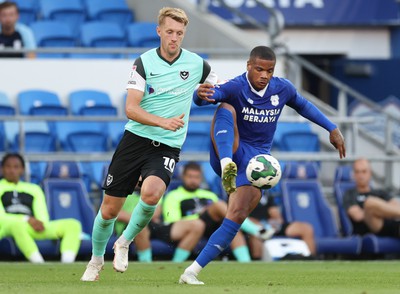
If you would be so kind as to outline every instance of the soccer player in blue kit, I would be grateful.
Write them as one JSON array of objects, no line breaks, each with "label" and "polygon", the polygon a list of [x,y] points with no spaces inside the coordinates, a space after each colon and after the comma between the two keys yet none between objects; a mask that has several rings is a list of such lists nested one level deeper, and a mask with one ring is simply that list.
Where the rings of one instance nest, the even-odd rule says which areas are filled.
[{"label": "soccer player in blue kit", "polygon": [[244,221],[260,200],[261,190],[251,185],[246,176],[246,168],[249,161],[253,156],[260,154],[269,154],[278,120],[284,106],[286,105],[296,110],[299,114],[326,129],[330,134],[330,142],[339,152],[340,158],[345,157],[346,150],[343,137],[337,126],[333,123],[311,103],[299,94],[291,83],[283,78],[273,77],[276,61],[275,53],[268,46],[258,46],[251,51],[247,66],[247,72],[223,84],[214,86],[209,84],[200,85],[194,95],[196,105],[203,105],[221,102],[215,114],[212,124],[211,131],[212,147],[210,151],[210,162],[215,172],[221,176],[222,184],[229,196],[228,210],[223,222],[210,238],[207,244],[193,263],[185,269],[179,280],[180,284],[193,284],[200,285],[205,284],[197,279],[198,273],[210,262],[215,258],[229,245]]}]

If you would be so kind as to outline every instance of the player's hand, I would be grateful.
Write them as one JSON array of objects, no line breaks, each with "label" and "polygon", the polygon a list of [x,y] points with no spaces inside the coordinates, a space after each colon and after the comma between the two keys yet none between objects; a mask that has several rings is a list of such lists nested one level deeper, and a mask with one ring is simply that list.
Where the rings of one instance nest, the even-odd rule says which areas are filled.
[{"label": "player's hand", "polygon": [[345,157],[346,156],[346,152],[344,138],[339,129],[337,128],[330,132],[330,141],[333,146],[339,151],[339,154],[341,159]]},{"label": "player's hand", "polygon": [[181,114],[180,116],[171,118],[164,118],[162,121],[160,126],[164,129],[174,131],[174,132],[182,128],[184,125],[185,124],[183,118],[185,114]]},{"label": "player's hand", "polygon": [[214,86],[211,84],[201,84],[197,90],[197,96],[201,99],[212,103],[216,100],[211,98],[213,95],[215,91],[213,90]]},{"label": "player's hand", "polygon": [[44,231],[44,226],[43,222],[40,221],[33,217],[30,217],[28,221],[28,222],[32,227],[35,231],[40,232]]}]

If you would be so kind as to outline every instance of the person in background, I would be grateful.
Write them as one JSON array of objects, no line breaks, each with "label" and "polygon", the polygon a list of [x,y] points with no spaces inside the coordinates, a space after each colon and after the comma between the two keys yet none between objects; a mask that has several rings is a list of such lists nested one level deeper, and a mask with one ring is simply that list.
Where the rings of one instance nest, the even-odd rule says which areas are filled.
[{"label": "person in background", "polygon": [[19,180],[24,173],[25,167],[25,162],[21,155],[16,153],[11,153],[4,156],[1,163],[3,177],[0,181],[0,239],[7,237],[13,237],[17,246],[28,260],[34,263],[43,263],[44,260],[34,240],[39,240],[48,239],[52,240],[61,239],[60,249],[61,253],[61,262],[66,263],[70,263],[74,262],[80,246],[82,229],[80,221],[73,219],[62,219],[50,221],[45,199],[45,195],[39,185]]},{"label": "person in background", "polygon": [[[1,49],[14,49],[19,50],[24,48],[27,49],[36,49],[36,45],[35,41],[34,36],[30,28],[25,25],[18,22],[19,17],[18,8],[15,2],[6,1],[0,4],[0,52],[1,52]],[[1,57],[24,57],[23,53],[0,53],[0,56]],[[30,57],[35,57],[34,53],[28,53],[27,56]]]},{"label": "person in background", "polygon": [[345,192],[343,199],[343,204],[344,208],[351,220],[353,227],[353,234],[362,235],[369,233],[373,233],[381,236],[400,237],[400,202],[387,192],[383,190],[373,189],[371,185],[372,172],[370,162],[364,158],[359,158],[353,164],[353,175],[356,187]]},{"label": "person in background", "polygon": [[[304,222],[297,222],[297,221],[290,223],[284,222],[279,206],[276,204],[273,196],[268,196],[264,192],[261,199],[250,215],[250,219],[255,223],[263,224],[267,223],[275,229],[274,237],[283,236],[293,238],[298,238],[304,241],[307,245],[312,256],[316,254],[316,250],[313,227],[309,224]],[[249,239],[249,245],[251,252],[252,258],[258,260],[262,258],[263,243],[257,238],[250,236]]]}]

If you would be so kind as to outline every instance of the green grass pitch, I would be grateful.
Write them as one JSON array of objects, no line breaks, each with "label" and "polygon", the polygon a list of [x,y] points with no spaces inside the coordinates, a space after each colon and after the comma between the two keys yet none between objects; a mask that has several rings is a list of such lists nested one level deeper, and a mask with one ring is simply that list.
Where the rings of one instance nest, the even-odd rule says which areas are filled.
[{"label": "green grass pitch", "polygon": [[242,264],[235,262],[221,262],[215,261],[210,264],[200,273],[199,278],[207,284],[203,286],[179,285],[178,279],[183,270],[189,263],[175,264],[168,262],[156,262],[149,264],[143,264],[131,262],[127,272],[121,274],[113,271],[111,262],[107,262],[98,282],[89,283],[79,281],[87,263],[78,263],[67,265],[56,263],[37,265],[26,263],[0,263],[0,293],[38,293],[42,294],[53,293],[84,294],[97,293],[138,293],[142,294],[153,293],[161,294],[174,293],[208,293],[236,293],[253,294],[260,293],[289,294],[293,293],[300,294],[307,293],[327,294],[332,293],[349,294],[400,293],[400,263],[395,261],[349,262],[344,261],[314,262],[277,262],[269,263],[255,262],[247,264]]}]

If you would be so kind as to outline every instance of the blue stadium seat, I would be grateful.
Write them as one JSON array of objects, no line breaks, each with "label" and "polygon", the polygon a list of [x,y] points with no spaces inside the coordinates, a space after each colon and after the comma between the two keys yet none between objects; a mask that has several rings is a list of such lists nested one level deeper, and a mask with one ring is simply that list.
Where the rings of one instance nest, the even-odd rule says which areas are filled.
[{"label": "blue stadium seat", "polygon": [[[43,180],[43,184],[44,190],[51,220],[67,218],[74,218],[81,222],[83,233],[90,236],[92,232],[92,229],[95,216],[95,212],[93,207],[89,200],[88,194],[85,185],[81,179],[64,179],[51,178]],[[91,240],[82,240],[79,252],[78,254],[87,255],[91,253]]]},{"label": "blue stadium seat", "polygon": [[108,94],[104,92],[100,91],[90,90],[81,90],[70,93],[69,98],[69,102],[72,115],[87,115],[110,116],[117,116],[117,109],[112,105],[111,100]]},{"label": "blue stadium seat", "polygon": [[111,1],[95,0],[86,0],[86,4],[89,17],[93,20],[112,22],[118,24],[121,28],[125,28],[130,22],[134,20],[133,12],[128,6],[125,0],[115,0]]},{"label": "blue stadium seat", "polygon": [[154,48],[160,46],[160,39],[156,31],[157,23],[153,22],[137,22],[130,24],[127,28],[127,33],[129,46],[134,47],[145,47]]},{"label": "blue stadium seat", "polygon": [[281,141],[281,146],[280,150],[283,151],[294,152],[292,151],[299,152],[320,152],[320,144],[318,135],[314,133],[307,131],[295,131],[293,132],[289,132],[282,134]]},{"label": "blue stadium seat", "polygon": [[[101,143],[101,146],[94,146],[97,150],[102,149],[100,150],[106,149],[108,150],[108,143],[107,122],[95,122],[63,121],[59,121],[55,123],[55,132],[57,136],[61,148],[65,151],[70,151],[86,149],[90,146],[90,141],[86,143],[86,139],[81,145],[78,138],[82,138],[82,134],[86,134],[91,137],[87,139],[97,141],[97,144]],[[105,137],[107,144],[105,147],[104,144],[104,137]],[[89,134],[92,133],[93,135]],[[71,142],[73,145],[72,147]]]},{"label": "blue stadium seat", "polygon": [[89,162],[81,162],[80,164],[82,168],[83,175],[89,178],[90,182],[96,185],[98,189],[101,189],[103,182],[105,176],[107,172],[109,163],[108,161],[91,161]]},{"label": "blue stadium seat", "polygon": [[323,194],[322,189],[317,177],[317,163],[300,163],[291,162],[286,165],[285,171],[282,176],[285,177],[281,181],[284,214],[288,222],[299,221],[310,223],[313,226],[318,254],[349,254],[356,255],[360,253],[362,244],[360,237],[355,236],[343,238],[338,238],[339,234],[333,213]]},{"label": "blue stadium seat", "polygon": [[[34,131],[30,132],[25,132],[24,137],[24,153],[37,153],[56,152],[56,139],[54,135],[48,132],[43,132]],[[20,150],[20,136],[19,134],[15,136],[15,139],[12,148],[14,151],[19,152]]]},{"label": "blue stadium seat", "polygon": [[126,47],[127,42],[126,42],[124,33],[122,29],[116,24],[111,22],[98,22],[92,22],[86,23],[81,26],[81,42],[83,46],[88,47]]},{"label": "blue stadium seat", "polygon": [[2,121],[0,121],[0,152],[2,152],[6,151],[6,145],[7,141],[5,131],[4,125]]},{"label": "blue stadium seat", "polygon": [[276,149],[281,149],[281,145],[282,137],[285,133],[292,132],[311,132],[311,128],[310,123],[306,122],[307,123],[286,122],[278,122],[276,130],[274,135],[273,148]]},{"label": "blue stadium seat", "polygon": [[31,161],[27,163],[27,173],[29,174],[30,182],[33,183],[37,184],[41,184],[44,178],[48,163],[45,161]]},{"label": "blue stadium seat", "polygon": [[[68,24],[64,22],[59,21],[47,20],[41,20],[43,21],[38,21],[31,24],[32,30],[35,36],[36,42],[38,47],[76,47],[76,35],[72,31]],[[64,55],[59,55],[62,57]]]},{"label": "blue stadium seat", "polygon": [[1,92],[0,93],[0,115],[15,115],[15,108],[12,106],[10,101],[8,97],[5,93]]},{"label": "blue stadium seat", "polygon": [[193,121],[189,122],[188,129],[187,138],[185,142],[182,147],[182,152],[208,152],[210,147],[210,122],[201,122]]},{"label": "blue stadium seat", "polygon": [[120,141],[124,133],[125,129],[126,121],[111,121],[113,122],[108,122],[108,133],[111,139],[112,147],[115,148],[116,148]]},{"label": "blue stadium seat", "polygon": [[[334,193],[337,204],[337,206],[343,236],[349,236],[353,235],[353,229],[352,224],[343,206],[343,196],[347,190],[356,187],[352,177],[352,165],[346,165],[337,167],[335,174],[334,189]],[[372,234],[368,234],[362,237],[362,253],[377,254],[387,254],[400,253],[400,239],[391,237],[383,237]]]},{"label": "blue stadium seat", "polygon": [[48,20],[52,20],[64,22],[68,24],[74,34],[78,34],[80,25],[85,21],[86,17],[86,12],[81,0],[56,0],[58,1],[50,0],[40,0],[41,14],[44,19]]},{"label": "blue stadium seat", "polygon": [[91,153],[92,152],[105,152],[109,151],[108,139],[107,135],[101,132],[85,131],[80,132],[72,133],[67,136],[67,142],[73,152]]},{"label": "blue stadium seat", "polygon": [[13,0],[17,5],[18,6],[19,14],[19,22],[20,22],[26,25],[29,25],[36,20],[39,8],[39,5],[38,0]]},{"label": "blue stadium seat", "polygon": [[21,115],[50,115],[63,116],[67,115],[67,109],[62,105],[58,96],[56,93],[44,90],[27,90],[19,93],[17,98],[18,102],[19,111]]}]

